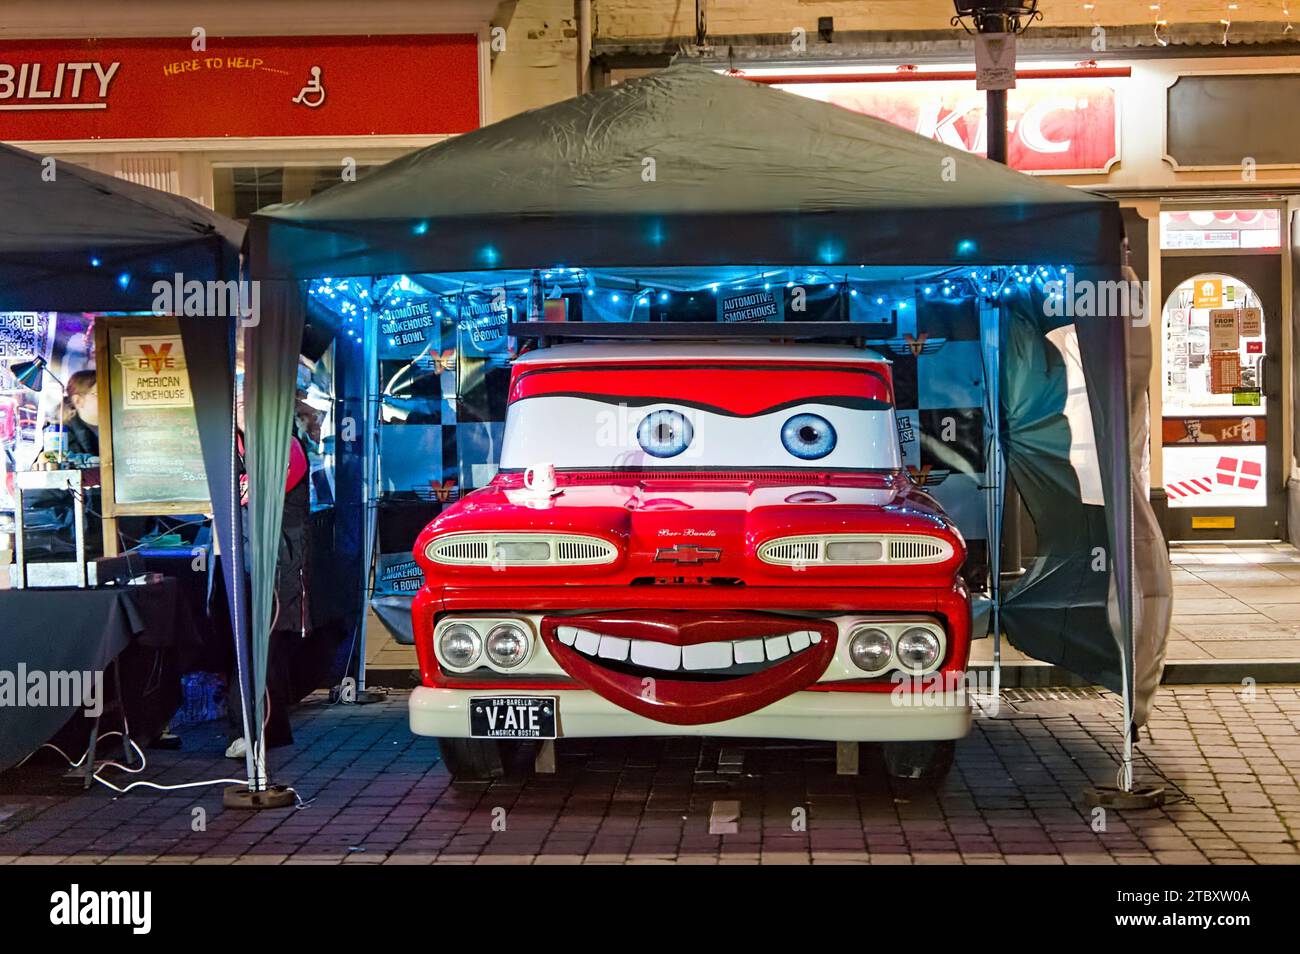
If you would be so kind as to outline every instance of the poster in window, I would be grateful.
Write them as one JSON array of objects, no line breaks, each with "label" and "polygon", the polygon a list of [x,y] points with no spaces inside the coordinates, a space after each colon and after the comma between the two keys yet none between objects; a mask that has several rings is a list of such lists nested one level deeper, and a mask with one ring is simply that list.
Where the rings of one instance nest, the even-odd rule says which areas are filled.
[{"label": "poster in window", "polygon": [[192,504],[195,511],[207,509],[209,497],[184,348],[174,319],[151,319],[148,326],[160,328],[158,333],[139,334],[141,323],[109,325],[108,344],[112,378],[110,383],[113,501],[144,514],[154,505],[169,510]]}]

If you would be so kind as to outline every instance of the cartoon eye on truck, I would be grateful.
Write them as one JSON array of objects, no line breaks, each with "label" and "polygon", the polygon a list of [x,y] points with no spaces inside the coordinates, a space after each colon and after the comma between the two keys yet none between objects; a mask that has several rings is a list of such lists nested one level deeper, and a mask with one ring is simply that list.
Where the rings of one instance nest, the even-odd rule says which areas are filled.
[{"label": "cartoon eye on truck", "polygon": [[457,781],[499,777],[517,740],[680,735],[883,743],[886,766],[900,778],[936,780],[952,765],[954,741],[968,733],[972,716],[965,697],[907,704],[924,677],[963,675],[971,637],[970,597],[960,571],[967,552],[961,534],[931,496],[909,479],[900,459],[890,362],[852,344],[651,341],[558,344],[524,353],[512,367],[499,471],[491,482],[448,507],[420,534],[414,553],[426,579],[412,606],[422,682],[409,699],[412,732],[438,738],[445,763]]}]

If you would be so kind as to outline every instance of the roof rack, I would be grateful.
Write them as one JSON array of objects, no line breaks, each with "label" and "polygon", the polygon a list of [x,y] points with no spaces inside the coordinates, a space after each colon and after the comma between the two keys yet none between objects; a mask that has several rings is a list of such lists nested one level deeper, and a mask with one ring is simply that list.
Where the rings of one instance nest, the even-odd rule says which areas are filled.
[{"label": "roof rack", "polygon": [[866,348],[867,332],[862,324],[850,322],[741,322],[727,323],[705,322],[513,322],[508,325],[507,334],[512,337],[536,340],[538,348],[556,341],[584,339],[634,339],[716,341],[733,341],[737,339],[764,340],[796,340],[837,339],[861,348]]}]

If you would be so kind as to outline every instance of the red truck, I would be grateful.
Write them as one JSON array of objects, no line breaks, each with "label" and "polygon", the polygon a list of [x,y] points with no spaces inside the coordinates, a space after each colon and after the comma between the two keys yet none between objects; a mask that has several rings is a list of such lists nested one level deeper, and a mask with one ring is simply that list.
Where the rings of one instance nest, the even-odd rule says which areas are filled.
[{"label": "red truck", "polygon": [[900,459],[890,362],[871,351],[847,345],[659,341],[563,344],[527,352],[513,364],[499,470],[491,483],[449,506],[421,534],[413,552],[426,578],[412,608],[423,685],[412,693],[408,716],[413,733],[438,738],[445,763],[457,780],[501,775],[504,748],[521,739],[694,735],[884,743],[886,766],[898,777],[937,779],[951,766],[954,741],[968,733],[972,716],[964,695],[920,701],[923,679],[964,677],[971,637],[970,597],[960,571],[967,552],[961,534],[931,496],[909,479]]}]

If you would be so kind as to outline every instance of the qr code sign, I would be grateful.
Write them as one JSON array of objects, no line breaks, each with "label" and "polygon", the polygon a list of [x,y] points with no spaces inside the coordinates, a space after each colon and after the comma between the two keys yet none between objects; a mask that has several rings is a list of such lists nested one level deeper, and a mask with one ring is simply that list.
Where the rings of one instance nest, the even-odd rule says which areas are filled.
[{"label": "qr code sign", "polygon": [[12,312],[14,313],[0,313],[0,360],[10,361],[32,358],[37,354],[46,329],[47,316],[40,313]]}]

